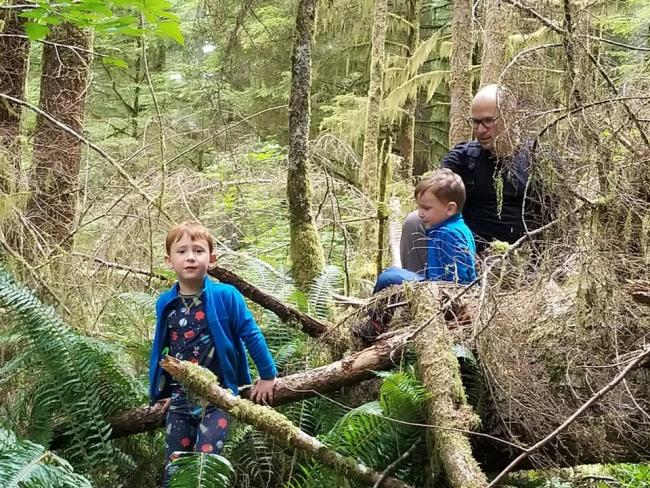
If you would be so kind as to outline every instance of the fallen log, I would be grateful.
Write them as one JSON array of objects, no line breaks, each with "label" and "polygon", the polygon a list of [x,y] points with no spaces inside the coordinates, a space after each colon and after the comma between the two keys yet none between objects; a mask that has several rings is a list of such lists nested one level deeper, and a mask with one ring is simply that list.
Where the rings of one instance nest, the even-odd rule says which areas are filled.
[{"label": "fallen log", "polygon": [[390,477],[384,478],[383,474],[372,470],[358,461],[343,456],[325,445],[317,439],[305,433],[295,426],[283,415],[271,408],[255,404],[247,400],[235,397],[230,391],[217,386],[217,378],[211,373],[205,369],[185,361],[180,361],[167,355],[161,362],[161,366],[190,390],[210,403],[230,413],[233,417],[273,436],[282,443],[301,450],[309,454],[322,463],[334,469],[340,474],[353,478],[372,487],[383,477],[383,486],[387,488],[410,488],[408,484],[398,479]]},{"label": "fallen log", "polygon": [[404,287],[411,304],[410,313],[411,323],[421,328],[415,340],[415,349],[420,377],[423,384],[432,395],[428,403],[428,422],[437,427],[430,431],[432,452],[430,459],[438,458],[451,487],[456,488],[479,488],[488,486],[486,477],[473,457],[470,442],[465,432],[471,431],[481,422],[467,402],[461,379],[459,365],[452,351],[452,340],[445,323],[440,308],[439,292],[435,283],[429,283],[414,288]]},{"label": "fallen log", "polygon": [[[279,378],[274,393],[274,399],[271,406],[276,406],[296,401],[319,394],[329,393],[361,382],[373,376],[373,372],[390,368],[394,365],[394,358],[399,355],[404,346],[414,333],[412,329],[404,329],[399,333],[378,342],[371,347],[349,355],[341,360],[321,367]],[[109,418],[108,421],[112,427],[110,438],[114,439],[154,430],[164,425],[166,411],[160,402],[152,406],[145,405]],[[250,386],[240,389],[241,398],[249,398]],[[56,447],[61,447],[63,440],[56,436],[52,444]]]}]

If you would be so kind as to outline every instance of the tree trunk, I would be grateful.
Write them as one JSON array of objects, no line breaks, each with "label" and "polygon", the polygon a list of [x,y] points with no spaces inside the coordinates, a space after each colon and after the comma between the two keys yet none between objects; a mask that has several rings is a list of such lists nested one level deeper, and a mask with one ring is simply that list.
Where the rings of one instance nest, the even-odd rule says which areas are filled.
[{"label": "tree trunk", "polygon": [[308,176],[310,112],[311,68],[311,47],[314,31],[316,12],[316,0],[300,0],[296,21],[296,38],[292,60],[292,78],[289,102],[289,134],[290,138],[288,160],[287,193],[290,218],[290,253],[292,265],[292,275],[299,288],[306,289],[310,287],[314,279],[323,272],[325,262],[324,255],[318,232],[311,211],[311,189]]},{"label": "tree trunk", "polygon": [[449,145],[452,146],[459,142],[469,140],[471,136],[470,126],[465,119],[470,115],[472,95],[472,61],[473,39],[472,0],[454,0],[451,30],[452,42],[450,88],[451,107],[450,116]]},{"label": "tree trunk", "polygon": [[[370,66],[370,80],[368,92],[365,125],[363,154],[361,166],[361,190],[375,204],[378,192],[378,147],[384,66],[386,29],[387,25],[387,0],[375,0],[372,36],[372,44]],[[370,252],[369,263],[375,262],[372,258],[376,253],[377,229],[376,222],[372,219],[365,222],[363,227],[361,249]]]},{"label": "tree trunk", "polygon": [[[194,393],[214,405],[228,412],[235,418],[273,436],[283,444],[302,450],[341,475],[351,478],[370,486],[376,486],[383,475],[348,457],[343,456],[325,445],[317,439],[308,435],[295,426],[283,415],[268,407],[257,405],[247,400],[236,397],[228,390],[219,387],[217,379],[213,374],[201,367],[186,361],[181,361],[167,355],[161,362],[162,367]],[[409,485],[396,478],[386,477],[381,485],[387,488],[409,488]]]},{"label": "tree trunk", "polygon": [[[0,92],[7,95],[23,100],[28,66],[30,44],[28,39],[19,36],[24,36],[24,19],[17,16],[18,10],[14,9],[0,10],[0,24],[4,23],[3,33],[8,37],[0,36]],[[0,104],[0,192],[11,193],[16,187],[18,171],[20,170],[20,135],[22,106],[3,100]],[[11,4],[24,3],[15,0]]]},{"label": "tree trunk", "polygon": [[[415,133],[416,110],[418,97],[416,96],[407,98],[403,108],[406,115],[402,125],[401,141],[400,142],[401,149],[400,153],[403,159],[402,166],[405,177],[410,181],[413,177]],[[420,35],[420,21],[422,4],[422,0],[409,0],[408,5],[408,20],[410,23],[408,41],[408,47],[407,56],[411,57],[419,45]]]},{"label": "tree trunk", "polygon": [[507,59],[506,42],[511,29],[512,8],[500,0],[485,0],[485,8],[483,38],[483,52],[481,68],[481,78],[480,85],[484,86],[488,84],[498,84],[501,80],[501,74],[506,65]]},{"label": "tree trunk", "polygon": [[[350,355],[339,361],[314,369],[279,378],[274,393],[274,399],[270,406],[276,406],[304,399],[319,394],[325,394],[339,390],[345,386],[352,386],[374,376],[374,371],[388,369],[394,366],[393,360],[401,351],[403,347],[412,336],[412,331],[405,330],[389,338],[380,341],[368,348]],[[119,438],[156,429],[164,425],[166,412],[159,403],[151,407],[145,405],[107,419],[112,427],[111,438]],[[59,447],[65,444],[65,436],[55,436],[51,448]],[[241,398],[249,398],[251,387],[245,387],[239,390]]]},{"label": "tree trunk", "polygon": [[[75,219],[78,196],[78,180],[82,148],[80,141],[49,122],[39,114],[36,123],[32,169],[29,186],[32,193],[27,206],[27,218],[48,244],[70,246],[68,236]],[[41,86],[39,108],[77,132],[82,132],[91,72],[90,66],[91,58],[91,37],[89,32],[67,24],[53,27],[47,39],[67,47],[45,44],[43,49]]]},{"label": "tree trunk", "polygon": [[563,26],[567,34],[563,37],[563,42],[566,59],[565,82],[569,109],[573,109],[583,104],[583,99],[578,80],[578,61],[577,48],[574,36],[574,11],[570,0],[563,0],[562,4],[563,8]]},{"label": "tree trunk", "polygon": [[377,203],[377,223],[378,234],[377,247],[378,251],[376,257],[376,274],[379,275],[384,267],[384,249],[386,229],[389,213],[387,198],[387,187],[392,178],[393,161],[392,148],[392,140],[389,140],[388,149],[383,155],[380,169],[378,190],[379,188],[379,193]]},{"label": "tree trunk", "polygon": [[[438,427],[431,430],[433,448],[435,452],[431,459],[439,458],[451,488],[478,488],[487,486],[487,480],[473,456],[469,438],[461,431],[468,431],[480,424],[480,420],[467,403],[463,386],[461,380],[458,362],[452,351],[452,340],[440,312],[438,289],[434,283],[411,290],[406,288],[406,294],[412,294],[409,298],[411,323],[415,326],[425,326],[417,336],[415,342],[415,349],[422,383],[432,395],[428,407],[429,423]],[[430,320],[437,315],[441,316],[439,320]]]}]

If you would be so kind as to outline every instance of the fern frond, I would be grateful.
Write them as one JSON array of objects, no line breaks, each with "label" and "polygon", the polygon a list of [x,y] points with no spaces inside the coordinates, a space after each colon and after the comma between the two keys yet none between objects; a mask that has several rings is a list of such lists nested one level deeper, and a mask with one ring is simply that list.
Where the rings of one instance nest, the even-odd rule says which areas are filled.
[{"label": "fern frond", "polygon": [[322,319],[326,319],[329,315],[332,302],[332,294],[341,290],[342,286],[342,272],[337,266],[328,265],[319,276],[314,279],[310,286],[309,299],[310,309],[315,316]]},{"label": "fern frond", "polygon": [[[4,488],[41,488],[45,487],[58,488],[92,488],[91,483],[84,477],[73,472],[72,468],[68,462],[48,451],[41,445],[28,441],[16,441],[15,436],[9,431],[0,426],[0,485]],[[13,440],[12,445],[7,445],[7,440]]]},{"label": "fern frond", "polygon": [[170,480],[170,488],[225,488],[230,486],[230,478],[234,472],[233,467],[227,459],[219,455],[200,453],[191,453],[174,460],[170,467],[177,469],[172,476]]},{"label": "fern frond", "polygon": [[128,374],[122,369],[112,351],[99,345],[99,342],[81,336],[72,331],[56,313],[52,307],[42,304],[34,294],[14,281],[8,273],[0,268],[0,306],[7,310],[13,324],[23,338],[23,353],[29,356],[23,363],[23,374],[31,388],[32,395],[21,397],[29,406],[12,406],[17,410],[31,413],[27,424],[33,435],[45,443],[49,442],[53,425],[63,426],[63,435],[68,438],[69,444],[65,451],[67,457],[87,467],[104,461],[115,450],[109,441],[110,427],[104,419],[108,414],[113,413],[121,406],[135,405],[142,397],[135,394],[136,388]]}]

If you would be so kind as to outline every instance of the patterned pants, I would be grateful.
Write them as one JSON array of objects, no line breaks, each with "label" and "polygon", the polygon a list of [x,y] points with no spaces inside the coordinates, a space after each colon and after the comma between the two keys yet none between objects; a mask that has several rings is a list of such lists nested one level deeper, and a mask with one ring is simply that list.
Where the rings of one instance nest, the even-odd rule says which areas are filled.
[{"label": "patterned pants", "polygon": [[168,465],[174,460],[185,454],[195,452],[210,454],[219,454],[228,436],[229,430],[229,417],[225,412],[211,405],[207,406],[205,410],[200,406],[186,400],[183,395],[173,396],[170,409],[167,415],[166,426],[166,465],[163,486],[167,486],[168,480],[175,470]]}]

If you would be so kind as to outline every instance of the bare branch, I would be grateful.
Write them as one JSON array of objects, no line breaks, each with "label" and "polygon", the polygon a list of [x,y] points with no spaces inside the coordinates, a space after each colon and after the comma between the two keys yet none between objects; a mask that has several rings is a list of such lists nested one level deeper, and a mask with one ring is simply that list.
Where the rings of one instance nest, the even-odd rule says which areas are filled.
[{"label": "bare branch", "polygon": [[634,360],[620,373],[609,383],[595,394],[586,402],[561,425],[546,437],[528,449],[520,455],[503,470],[487,487],[490,488],[498,486],[505,476],[522,461],[541,448],[556,437],[565,430],[583,413],[593,404],[601,398],[611,390],[626,377],[628,373],[638,366],[642,361],[650,355],[650,347],[636,356]]}]

